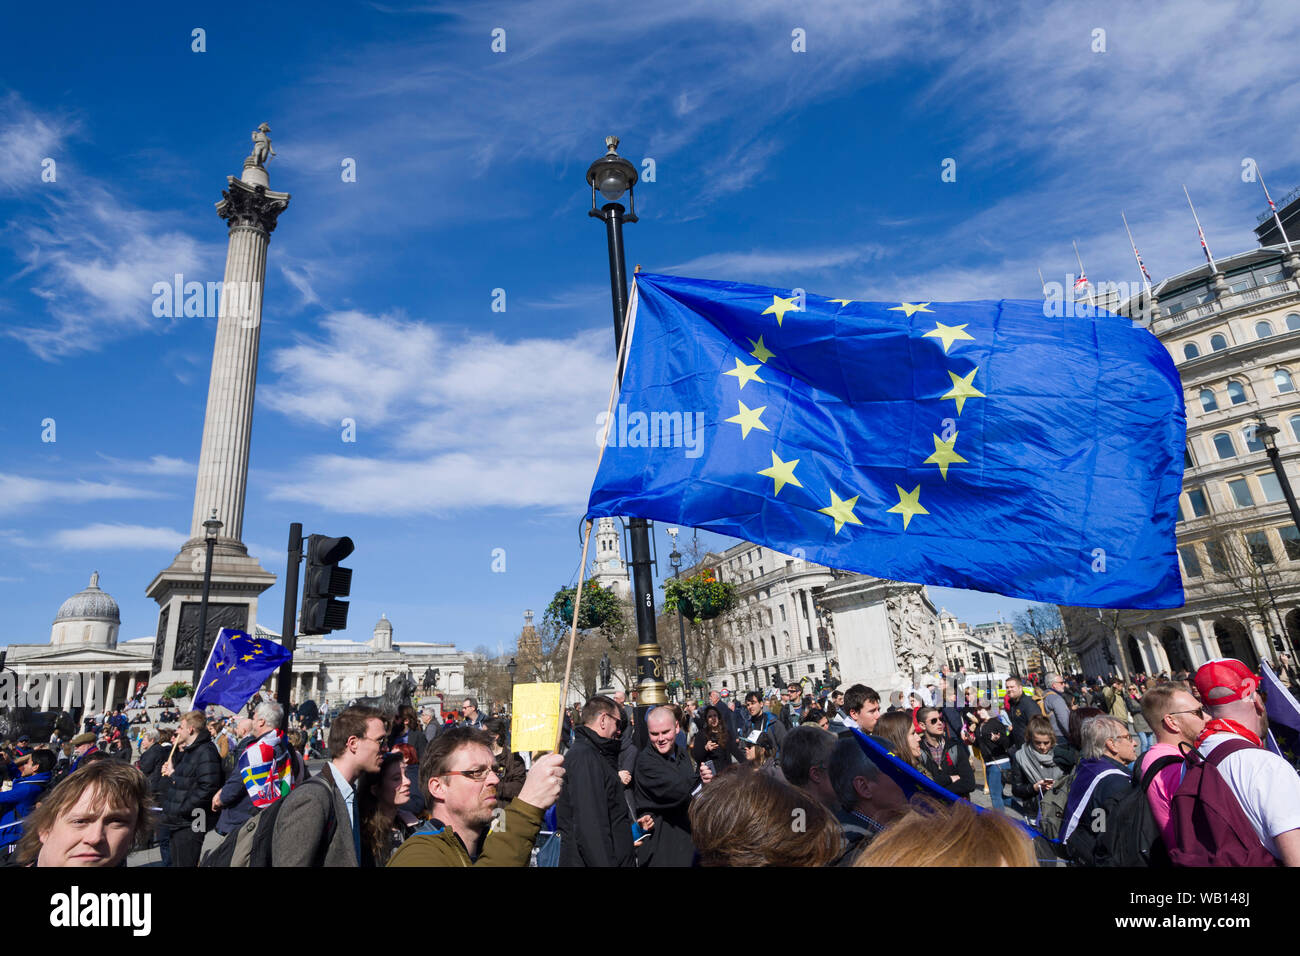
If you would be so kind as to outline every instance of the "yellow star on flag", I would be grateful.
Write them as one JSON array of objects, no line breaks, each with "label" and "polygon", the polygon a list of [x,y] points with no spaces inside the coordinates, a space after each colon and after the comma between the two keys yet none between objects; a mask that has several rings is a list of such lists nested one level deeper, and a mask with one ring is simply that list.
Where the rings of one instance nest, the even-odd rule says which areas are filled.
[{"label": "yellow star on flag", "polygon": [[960,339],[973,341],[974,337],[965,332],[967,324],[956,326],[949,326],[936,322],[936,328],[925,333],[923,337],[939,337],[942,341],[945,355],[954,341]]},{"label": "yellow star on flag", "polygon": [[766,406],[751,409],[742,402],[738,401],[740,411],[736,416],[726,419],[727,422],[739,424],[742,428],[742,440],[747,437],[750,431],[755,428],[765,431],[771,431],[761,420],[761,415]]},{"label": "yellow star on flag", "polygon": [[244,655],[239,659],[245,662],[255,659],[254,655]]},{"label": "yellow star on flag", "polygon": [[207,687],[210,688],[216,684],[218,680],[214,679],[215,680],[211,681]]},{"label": "yellow star on flag", "polygon": [[855,300],[841,299],[832,299],[831,302],[840,303],[841,305],[846,307],[847,305],[852,303]]},{"label": "yellow star on flag", "polygon": [[773,464],[770,468],[759,471],[759,475],[772,478],[775,485],[774,496],[779,495],[780,490],[788,483],[792,484],[797,487],[804,487],[794,476],[794,469],[799,464],[799,459],[786,462],[781,460],[775,451],[771,452]]},{"label": "yellow star on flag", "polygon": [[255,654],[260,654],[264,653],[259,644],[258,646],[254,647],[252,652]]},{"label": "yellow star on flag", "polygon": [[904,530],[906,530],[913,515],[920,514],[930,514],[927,510],[919,504],[920,485],[919,484],[910,492],[904,492],[900,485],[895,486],[900,498],[900,502],[887,512],[903,514]]},{"label": "yellow star on flag", "polygon": [[774,353],[767,349],[764,344],[762,334],[756,341],[751,339],[748,341],[756,348],[749,354],[758,359],[760,363],[766,364],[767,360],[775,355]]},{"label": "yellow star on flag", "polygon": [[973,387],[972,382],[974,377],[978,371],[978,366],[967,375],[963,377],[950,370],[948,372],[952,381],[953,388],[943,395],[940,400],[953,398],[956,402],[957,414],[961,414],[964,406],[964,402],[967,398],[978,397],[986,397],[983,393]]},{"label": "yellow star on flag", "polygon": [[889,311],[904,311],[906,316],[910,318],[915,312],[933,312],[927,307],[932,303],[928,302],[918,304],[906,303],[902,303],[897,307],[891,307]]},{"label": "yellow star on flag", "polygon": [[947,469],[950,463],[968,463],[968,461],[954,451],[955,442],[958,436],[954,433],[952,439],[945,442],[937,435],[933,435],[935,450],[931,456],[925,459],[924,463],[934,463],[939,465],[942,477],[946,480]]},{"label": "yellow star on flag", "polygon": [[761,366],[757,363],[752,365],[743,363],[740,359],[735,358],[736,368],[722,374],[735,376],[738,379],[741,390],[750,381],[756,381],[760,383],[765,383],[765,381],[759,377],[756,370]]},{"label": "yellow star on flag", "polygon": [[237,665],[232,664],[227,672],[227,674],[231,673],[232,672],[236,669],[237,669]]},{"label": "yellow star on flag", "polygon": [[218,660],[215,665],[217,669],[219,669],[223,667],[225,662],[223,661]]},{"label": "yellow star on flag", "polygon": [[790,311],[799,311],[797,306],[795,296],[788,299],[773,295],[774,302],[770,307],[764,310],[763,315],[770,314],[775,314],[778,322],[778,327],[782,325],[785,312]]},{"label": "yellow star on flag", "polygon": [[842,500],[831,490],[831,506],[817,510],[831,516],[835,522],[835,533],[838,534],[841,528],[846,522],[859,525],[863,523],[852,513],[859,496],[855,496],[847,500]]}]

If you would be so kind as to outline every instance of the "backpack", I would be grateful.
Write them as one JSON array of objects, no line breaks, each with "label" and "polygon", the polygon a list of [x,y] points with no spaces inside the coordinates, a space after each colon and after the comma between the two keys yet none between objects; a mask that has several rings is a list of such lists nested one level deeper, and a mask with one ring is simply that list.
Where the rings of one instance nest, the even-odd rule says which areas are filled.
[{"label": "backpack", "polygon": [[1142,776],[1138,777],[1138,767],[1134,767],[1134,781],[1136,788],[1105,804],[1105,827],[1099,835],[1094,850],[1094,864],[1098,866],[1129,867],[1167,867],[1172,864],[1147,799],[1147,792],[1156,775],[1162,770],[1183,760],[1180,756],[1168,755],[1154,761]]},{"label": "backpack", "polygon": [[1253,747],[1249,740],[1235,739],[1217,745],[1207,758],[1191,747],[1186,752],[1187,770],[1172,800],[1171,811],[1176,846],[1170,848],[1170,856],[1175,866],[1225,866],[1250,867],[1282,865],[1261,843],[1235,795],[1217,767],[1227,755]]},{"label": "backpack", "polygon": [[1040,798],[1039,817],[1036,825],[1038,830],[1050,839],[1057,840],[1064,825],[1065,810],[1069,794],[1075,780],[1078,764],[1075,768],[1054,783],[1051,789],[1044,793]]},{"label": "backpack", "polygon": [[[214,868],[237,867],[271,867],[272,840],[277,818],[286,800],[282,797],[268,806],[254,809],[252,815],[237,829],[226,835],[218,845],[203,858],[199,866]],[[337,822],[333,799],[330,799],[325,838],[319,844],[313,866],[321,866],[337,828]],[[320,779],[319,775],[303,781],[299,786],[307,786]]]}]

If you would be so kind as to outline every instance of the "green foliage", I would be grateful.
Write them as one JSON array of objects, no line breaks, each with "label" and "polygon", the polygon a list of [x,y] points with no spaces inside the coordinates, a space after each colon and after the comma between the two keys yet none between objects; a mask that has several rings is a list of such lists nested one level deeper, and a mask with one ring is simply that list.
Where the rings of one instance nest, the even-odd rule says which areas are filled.
[{"label": "green foliage", "polygon": [[706,570],[682,579],[670,579],[664,583],[664,607],[667,612],[679,611],[696,623],[719,616],[735,608],[738,602],[735,585],[718,581],[712,570]]},{"label": "green foliage", "polygon": [[193,688],[190,684],[178,681],[171,684],[163,690],[163,695],[173,700],[191,697],[193,694]]},{"label": "green foliage", "polygon": [[[607,628],[621,620],[621,607],[615,594],[590,579],[584,582],[578,625],[579,630]],[[543,619],[545,623],[565,631],[573,624],[574,602],[577,592],[576,587],[559,589],[547,607]]]}]

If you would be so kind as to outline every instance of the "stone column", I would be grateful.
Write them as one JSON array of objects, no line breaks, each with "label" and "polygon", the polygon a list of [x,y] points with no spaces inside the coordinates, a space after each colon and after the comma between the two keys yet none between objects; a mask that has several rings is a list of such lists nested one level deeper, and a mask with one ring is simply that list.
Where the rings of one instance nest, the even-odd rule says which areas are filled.
[{"label": "stone column", "polygon": [[73,673],[69,673],[67,682],[63,695],[62,710],[69,711],[72,709],[72,702],[75,690],[80,679],[80,675]]},{"label": "stone column", "polygon": [[42,694],[41,707],[42,710],[49,710],[54,687],[57,682],[57,674],[49,674]]},{"label": "stone column", "polygon": [[115,693],[118,676],[116,672],[112,672],[109,677],[105,699],[105,706],[110,709],[114,706]]},{"label": "stone column", "polygon": [[1197,618],[1196,623],[1202,651],[1202,659],[1196,663],[1198,667],[1209,660],[1219,656],[1216,642],[1214,638],[1213,624],[1202,618]]}]

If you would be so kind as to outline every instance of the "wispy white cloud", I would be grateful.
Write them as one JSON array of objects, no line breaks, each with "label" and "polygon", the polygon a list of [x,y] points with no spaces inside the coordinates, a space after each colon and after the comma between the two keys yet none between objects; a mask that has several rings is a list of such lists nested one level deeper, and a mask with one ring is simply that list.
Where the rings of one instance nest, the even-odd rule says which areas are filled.
[{"label": "wispy white cloud", "polygon": [[158,492],[115,483],[34,478],[0,472],[0,514],[12,514],[25,513],[38,506],[50,504],[77,504],[95,501],[163,497]]},{"label": "wispy white cloud", "polygon": [[532,338],[513,342],[436,327],[404,318],[349,312],[326,317],[324,340],[305,340],[270,357],[278,378],[261,392],[265,405],[291,417],[336,429],[344,417],[356,420],[358,452],[316,456],[271,491],[272,498],[313,501],[339,511],[378,514],[444,512],[473,507],[568,507],[580,504],[594,472],[597,451],[596,416],[605,409],[613,361],[606,328],[561,339]]},{"label": "wispy white cloud", "polygon": [[802,274],[824,274],[854,264],[870,262],[878,259],[886,252],[882,247],[871,245],[852,247],[833,247],[817,249],[757,250],[712,253],[666,267],[664,271],[670,273],[712,278],[742,279],[776,286],[787,284],[790,277]]},{"label": "wispy white cloud", "polygon": [[140,550],[175,551],[187,539],[185,534],[168,528],[116,523],[94,523],[83,527],[59,530],[50,535],[48,541],[49,546],[63,550]]},{"label": "wispy white cloud", "polygon": [[100,457],[106,461],[114,468],[125,473],[164,476],[191,476],[197,473],[197,465],[178,458],[161,455],[155,455],[144,461],[135,461],[115,458],[101,453]]}]

